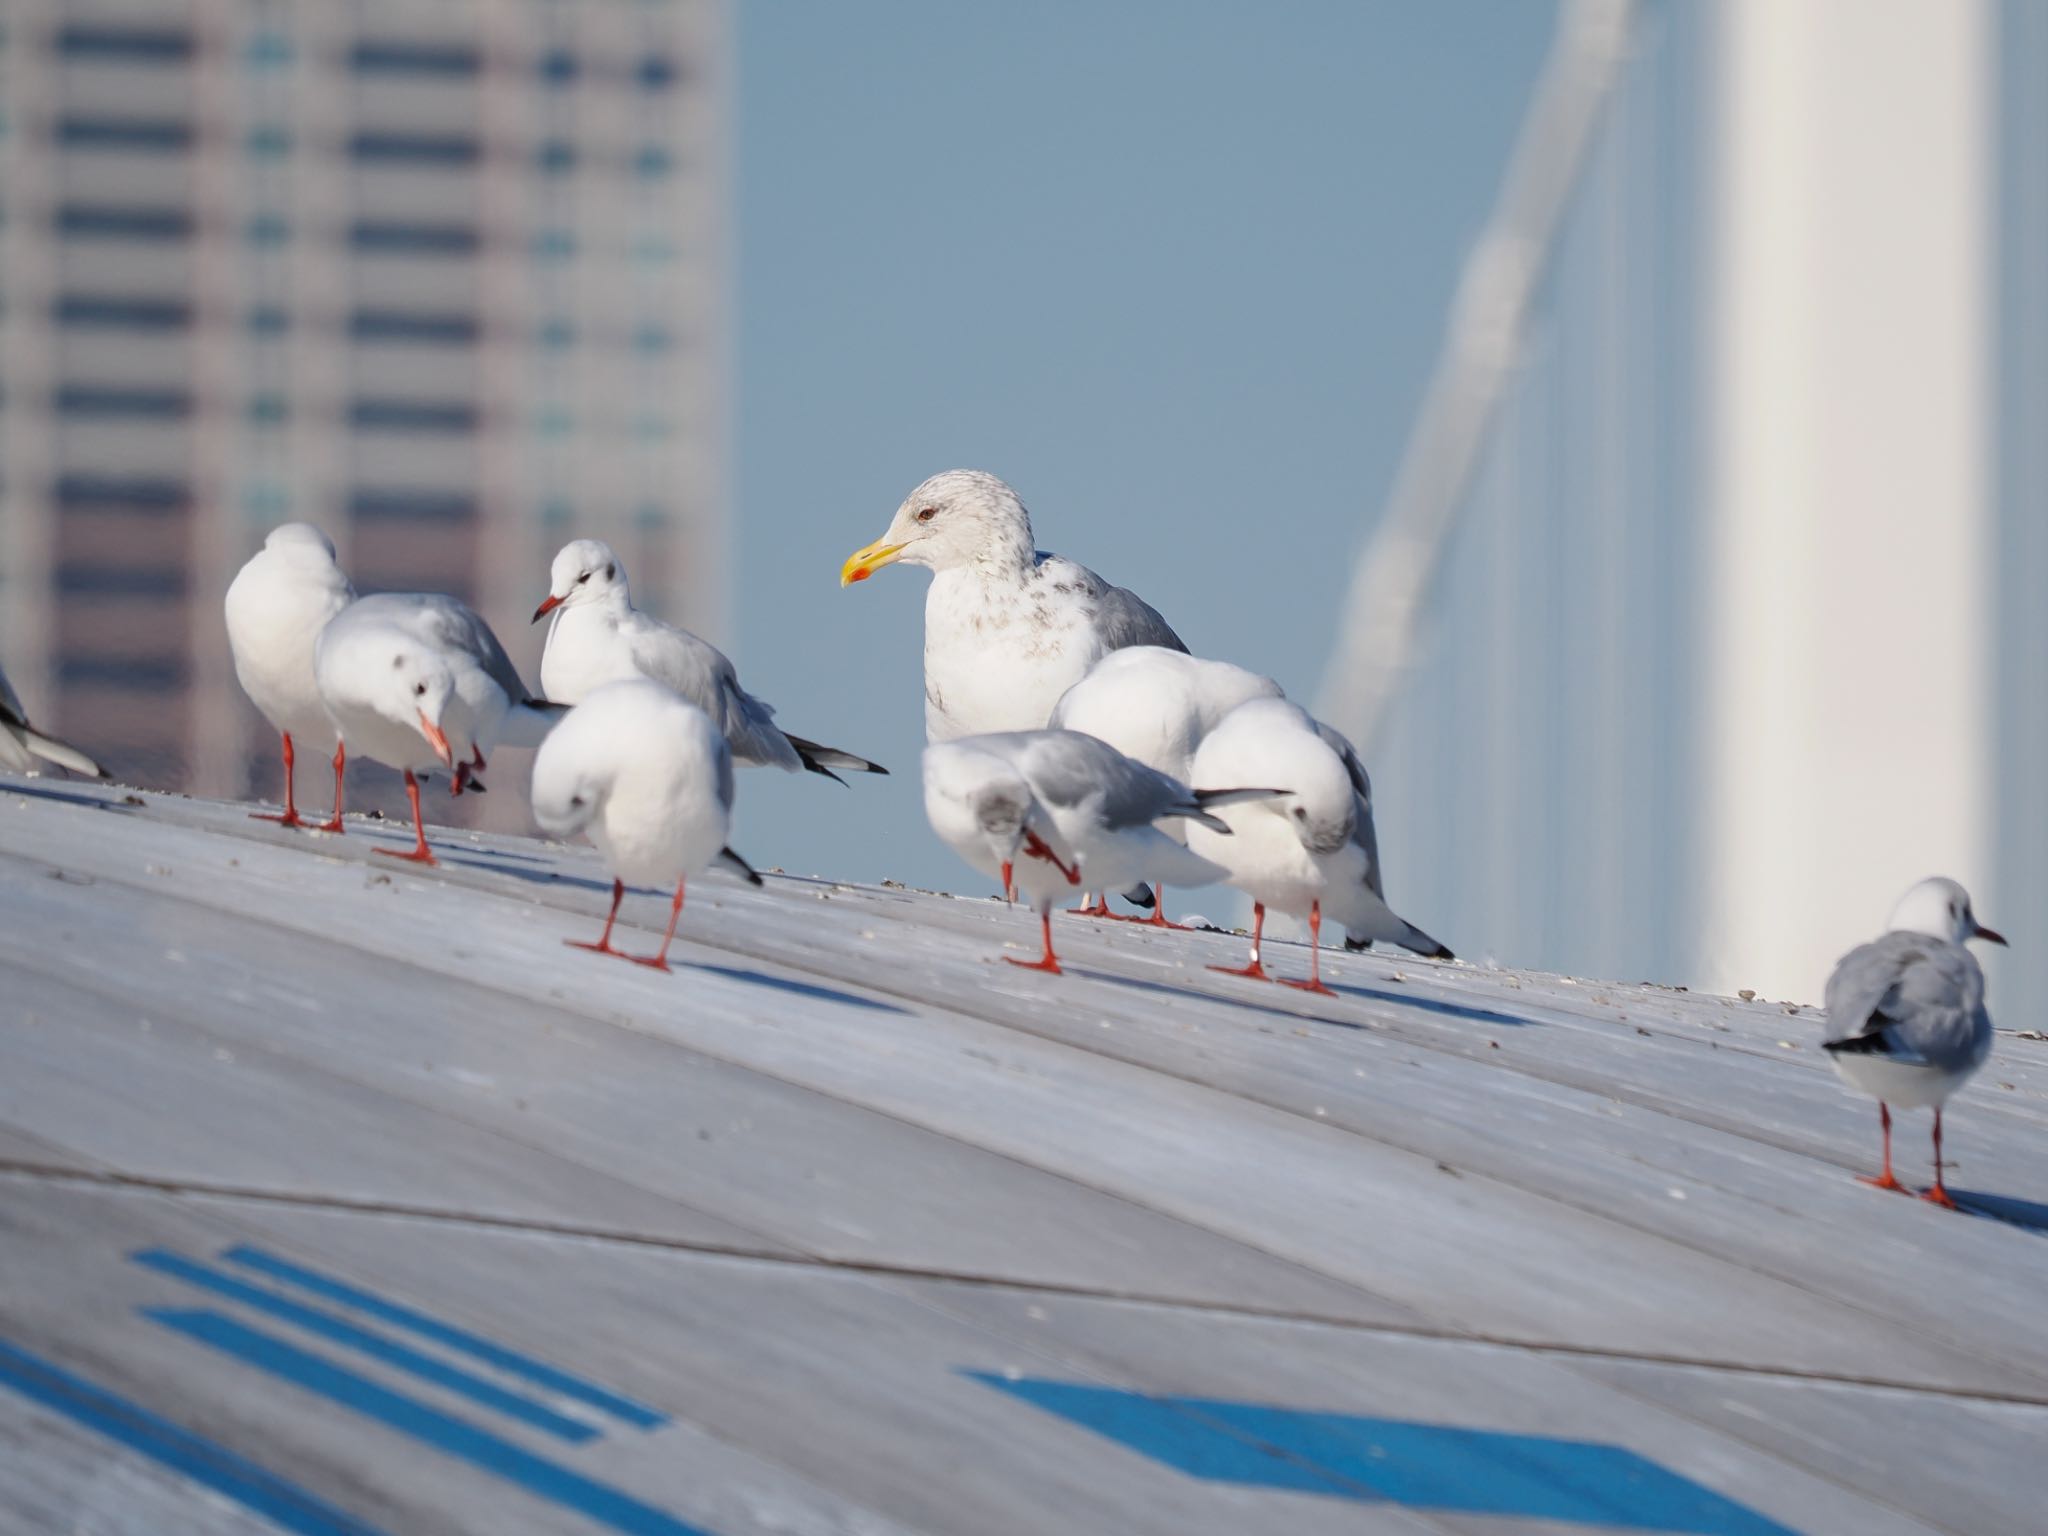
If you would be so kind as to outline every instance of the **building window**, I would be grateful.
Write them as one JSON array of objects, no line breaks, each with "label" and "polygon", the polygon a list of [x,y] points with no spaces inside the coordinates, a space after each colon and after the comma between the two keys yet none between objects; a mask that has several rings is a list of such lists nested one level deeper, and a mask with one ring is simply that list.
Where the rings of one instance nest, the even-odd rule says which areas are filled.
[{"label": "building window", "polygon": [[461,134],[414,134],[383,132],[362,132],[351,136],[348,153],[357,160],[366,162],[426,164],[455,168],[473,167],[482,157],[481,145],[474,136]]},{"label": "building window", "polygon": [[462,401],[413,400],[394,398],[366,397],[355,400],[350,407],[349,420],[352,427],[361,431],[397,431],[454,434],[465,434],[477,431],[480,413],[473,403]]},{"label": "building window", "polygon": [[176,29],[71,24],[60,28],[55,39],[55,50],[66,59],[100,60],[131,63],[184,64],[195,50],[191,33]]},{"label": "building window", "polygon": [[354,340],[370,342],[394,342],[441,345],[474,345],[480,336],[481,324],[475,316],[454,312],[359,309],[349,317],[349,331]]},{"label": "building window", "polygon": [[69,327],[141,330],[171,330],[192,324],[193,313],[191,304],[178,300],[80,294],[64,294],[51,303],[51,319],[56,324]]},{"label": "building window", "polygon": [[475,49],[457,44],[418,43],[400,40],[365,39],[355,44],[349,55],[350,67],[360,73],[424,75],[445,78],[460,78],[477,74],[481,67],[481,56]]},{"label": "building window", "polygon": [[79,150],[118,150],[181,153],[191,149],[195,131],[190,123],[175,119],[134,118],[76,115],[66,115],[58,118],[53,128],[53,137],[63,148]]},{"label": "building window", "polygon": [[60,236],[69,239],[101,239],[135,241],[179,241],[191,238],[194,228],[191,214],[184,208],[64,203],[55,210],[54,225]]},{"label": "building window", "polygon": [[472,518],[476,510],[475,498],[466,491],[408,487],[357,487],[349,494],[348,509],[356,518],[367,521],[401,521],[460,522]]},{"label": "building window", "polygon": [[463,256],[474,255],[481,245],[478,229],[468,225],[387,221],[359,221],[350,228],[350,243],[360,251],[396,254]]}]

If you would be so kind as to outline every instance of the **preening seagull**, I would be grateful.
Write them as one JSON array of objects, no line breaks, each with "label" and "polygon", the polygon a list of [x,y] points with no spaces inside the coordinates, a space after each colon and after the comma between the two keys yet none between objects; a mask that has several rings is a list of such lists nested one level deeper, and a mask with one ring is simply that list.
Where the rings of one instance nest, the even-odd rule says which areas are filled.
[{"label": "preening seagull", "polygon": [[[1104,740],[1127,756],[1177,780],[1191,783],[1194,753],[1202,740],[1232,709],[1256,697],[1282,697],[1282,687],[1272,679],[1227,662],[1196,657],[1177,650],[1150,645],[1125,647],[1101,658],[1059,700],[1047,722],[1050,728],[1075,730]],[[1163,887],[1147,892],[1140,888],[1126,897],[1151,908],[1150,923],[1171,927],[1165,916]],[[1181,841],[1186,835],[1174,822],[1161,829]],[[1106,899],[1092,915],[1111,917]]]},{"label": "preening seagull", "polygon": [[625,568],[608,544],[585,538],[562,547],[551,565],[549,593],[535,611],[534,622],[552,614],[541,667],[542,689],[551,702],[574,705],[603,683],[642,675],[663,684],[703,710],[719,728],[738,763],[814,772],[838,780],[835,769],[880,774],[887,770],[863,758],[786,733],[774,723],[775,709],[741,688],[733,664],[722,652],[692,633],[637,610],[631,601]]},{"label": "preening seagull", "polygon": [[[600,940],[565,943],[663,970],[684,901],[686,879],[718,861],[758,886],[761,878],[727,846],[734,793],[733,758],[725,738],[704,710],[662,685],[644,677],[605,683],[593,688],[544,741],[533,763],[532,794],[534,817],[545,831],[563,838],[583,832],[598,849],[615,880],[611,905]],[[662,948],[653,956],[629,956],[611,946],[611,936],[627,881],[675,888]]]},{"label": "preening seagull", "polygon": [[1270,789],[1236,788],[1199,791],[1130,759],[1097,738],[1066,730],[985,734],[927,747],[923,763],[927,814],[936,832],[971,865],[1023,894],[1040,917],[1044,952],[1037,962],[1010,962],[1059,973],[1049,925],[1053,902],[1082,883],[1115,887],[1137,880],[1164,879],[1178,885],[1203,885],[1221,877],[1224,870],[1164,834],[1155,823],[1185,818],[1229,835],[1213,808],[1275,793]]},{"label": "preening seagull", "polygon": [[976,734],[1042,728],[1058,700],[1101,657],[1126,646],[1151,645],[1184,652],[1187,648],[1162,617],[1142,599],[1064,557],[1036,550],[1029,515],[1014,490],[990,473],[955,469],[929,478],[902,503],[883,537],[856,552],[842,565],[842,586],[863,580],[894,562],[921,565],[933,571],[925,612],[925,710],[928,742],[944,742]]},{"label": "preening seagull", "polygon": [[1984,1001],[1984,978],[1977,960],[1964,946],[1975,937],[2004,946],[2006,938],[1977,921],[1968,892],[1953,879],[1934,877],[1918,882],[1901,897],[1881,938],[1847,952],[1837,965],[1826,986],[1826,1050],[1837,1072],[1851,1087],[1879,1101],[1884,1150],[1883,1172],[1864,1181],[1884,1189],[1904,1189],[1892,1172],[1890,1106],[1933,1107],[1934,1184],[1924,1198],[1954,1209],[1942,1173],[1942,1114],[1945,1101],[1983,1065],[1993,1045],[1993,1028]]},{"label": "preening seagull", "polygon": [[300,521],[272,529],[261,548],[237,573],[224,598],[225,621],[237,678],[246,694],[281,736],[285,806],[281,814],[255,813],[256,819],[275,820],[288,827],[304,826],[295,806],[295,740],[333,750],[334,790],[332,814],[320,831],[343,832],[343,787],[346,753],[340,733],[321,700],[314,672],[314,649],[321,630],[357,596],[337,563],[334,544],[322,530]]},{"label": "preening seagull", "polygon": [[102,778],[106,775],[96,762],[82,752],[37,730],[30,722],[18,697],[4,673],[0,673],[0,767],[19,773],[37,772],[39,759],[88,777]]},{"label": "preening seagull", "polygon": [[1237,707],[1208,735],[1194,754],[1193,778],[1197,784],[1259,782],[1284,784],[1290,792],[1280,797],[1236,805],[1222,813],[1233,835],[1223,839],[1198,821],[1189,827],[1191,849],[1226,867],[1230,884],[1254,897],[1254,930],[1249,963],[1228,973],[1269,981],[1260,961],[1263,920],[1267,906],[1308,919],[1311,936],[1311,975],[1285,984],[1327,994],[1319,976],[1320,928],[1325,912],[1347,929],[1346,949],[1360,950],[1373,941],[1393,942],[1429,958],[1453,959],[1450,949],[1394,913],[1386,903],[1378,857],[1368,776],[1348,741],[1283,699],[1259,698]]},{"label": "preening seagull", "polygon": [[501,740],[516,747],[538,747],[562,711],[532,698],[499,641],[482,618],[455,598],[439,594],[378,594],[352,602],[324,628],[315,647],[315,675],[320,694],[351,755],[368,756],[403,771],[416,826],[416,847],[402,853],[380,847],[374,851],[432,865],[420,805],[417,775],[445,766],[452,774],[452,793],[485,787],[475,776],[487,767],[486,756]]}]

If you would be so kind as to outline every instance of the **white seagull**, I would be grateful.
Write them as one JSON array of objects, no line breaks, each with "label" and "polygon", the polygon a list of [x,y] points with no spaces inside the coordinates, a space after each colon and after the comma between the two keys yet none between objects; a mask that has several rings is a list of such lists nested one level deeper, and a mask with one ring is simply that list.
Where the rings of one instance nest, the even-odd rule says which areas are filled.
[{"label": "white seagull", "polygon": [[38,760],[46,761],[88,777],[102,778],[106,776],[98,764],[77,749],[44,734],[32,726],[18,697],[4,673],[0,671],[0,767],[23,774],[38,772]]},{"label": "white seagull", "polygon": [[1263,919],[1268,906],[1309,920],[1312,970],[1307,980],[1285,980],[1285,984],[1327,995],[1319,976],[1320,928],[1325,912],[1347,929],[1346,949],[1359,950],[1375,940],[1396,943],[1426,957],[1450,959],[1451,950],[1394,913],[1385,901],[1372,812],[1369,778],[1349,743],[1293,703],[1261,697],[1234,709],[1204,740],[1195,753],[1193,776],[1197,783],[1268,782],[1287,785],[1287,795],[1231,807],[1224,816],[1234,836],[1221,838],[1199,821],[1189,827],[1190,848],[1227,868],[1229,883],[1254,897],[1254,927],[1249,964],[1241,968],[1211,967],[1232,974],[1270,981],[1260,962]]},{"label": "white seagull", "polygon": [[[1197,657],[1162,646],[1125,647],[1101,658],[1061,698],[1046,723],[1050,728],[1075,730],[1104,740],[1127,756],[1181,782],[1192,782],[1194,753],[1204,737],[1235,707],[1254,698],[1284,696],[1277,681],[1230,663]],[[1154,926],[1177,927],[1165,918],[1163,887],[1147,892],[1142,886],[1125,897],[1152,910],[1149,920]],[[1106,899],[1096,908],[1083,907],[1093,916],[1112,918]],[[1167,834],[1184,841],[1185,833],[1169,824]]]},{"label": "white seagull", "polygon": [[585,538],[565,545],[552,561],[549,594],[535,610],[534,622],[552,614],[541,667],[542,690],[551,702],[574,705],[603,683],[642,675],[662,683],[707,713],[719,728],[738,763],[813,772],[838,780],[836,769],[885,775],[887,770],[861,757],[787,734],[774,723],[774,709],[741,688],[733,664],[722,652],[692,633],[641,612],[632,605],[624,565],[605,542]]},{"label": "white seagull", "polygon": [[288,827],[305,826],[295,807],[295,738],[324,748],[333,743],[334,794],[332,816],[318,830],[343,832],[343,783],[346,755],[341,735],[322,702],[314,674],[314,648],[321,631],[357,594],[337,564],[333,541],[311,524],[296,521],[273,529],[258,552],[239,571],[225,594],[225,621],[237,678],[248,697],[282,737],[284,808],[282,814],[254,813],[255,819],[274,820]]},{"label": "white seagull", "polygon": [[1159,614],[1141,599],[1066,558],[1036,550],[1029,516],[1014,490],[984,471],[954,470],[928,478],[902,503],[884,537],[851,555],[841,569],[842,586],[864,580],[882,567],[899,562],[926,566],[933,571],[925,612],[925,711],[928,742],[943,742],[971,735],[1043,727],[1058,700],[1100,657],[1129,645],[1155,645],[1182,652],[1187,648]]},{"label": "white seagull", "polygon": [[1221,879],[1223,869],[1169,837],[1154,823],[1183,818],[1229,835],[1211,808],[1272,795],[1273,789],[1234,788],[1199,791],[1130,759],[1099,739],[1066,730],[986,734],[928,746],[924,755],[925,807],[935,831],[971,865],[1023,893],[1041,920],[1044,954],[1036,962],[1009,962],[1059,974],[1050,931],[1051,907],[1062,891],[1078,887],[1085,873],[1091,884],[1116,887],[1158,877],[1186,887]]},{"label": "white seagull", "polygon": [[1982,1066],[1992,1049],[1993,1029],[1984,1001],[1984,976],[1965,944],[1973,937],[2004,945],[2007,939],[1977,921],[1968,892],[1954,880],[1935,876],[1911,886],[1893,910],[1887,933],[1846,953],[1826,984],[1826,1050],[1838,1074],[1853,1088],[1879,1101],[1884,1148],[1883,1173],[1863,1181],[1888,1190],[1904,1189],[1892,1172],[1890,1105],[1933,1108],[1934,1185],[1923,1198],[1954,1209],[1941,1172],[1943,1103]]},{"label": "white seagull", "polygon": [[416,826],[416,847],[403,853],[380,847],[373,851],[428,864],[435,863],[425,839],[417,776],[443,766],[452,773],[452,793],[484,786],[475,778],[500,740],[519,747],[538,747],[561,711],[531,698],[500,642],[480,616],[454,598],[438,594],[380,594],[356,600],[322,630],[315,649],[315,675],[322,700],[352,755],[368,756],[403,771]]},{"label": "white seagull", "polygon": [[[605,683],[592,690],[545,739],[533,763],[532,796],[535,819],[549,834],[565,838],[581,832],[597,847],[614,879],[612,902],[600,940],[564,942],[663,971],[684,902],[686,879],[719,861],[758,886],[761,878],[727,846],[734,792],[733,758],[725,738],[704,710],[657,682],[640,678]],[[627,882],[675,887],[670,916],[660,951],[647,957],[625,955],[609,942]]]}]

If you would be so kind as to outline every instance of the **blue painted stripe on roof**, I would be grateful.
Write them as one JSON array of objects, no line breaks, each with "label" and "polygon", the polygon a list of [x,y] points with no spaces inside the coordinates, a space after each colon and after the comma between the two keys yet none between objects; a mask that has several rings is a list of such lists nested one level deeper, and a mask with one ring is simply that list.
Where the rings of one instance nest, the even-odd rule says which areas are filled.
[{"label": "blue painted stripe on roof", "polygon": [[331,1314],[233,1278],[165,1250],[153,1249],[131,1254],[131,1261],[265,1313],[512,1417],[574,1444],[597,1438],[597,1429],[477,1376],[392,1341]]},{"label": "blue painted stripe on roof", "polygon": [[964,1375],[1200,1479],[1306,1492],[1399,1506],[1702,1536],[1797,1536],[1788,1528],[1623,1447],[1593,1442],[1217,1400],[1149,1395],[1101,1386],[967,1371]]},{"label": "blue painted stripe on roof", "polygon": [[354,70],[364,73],[408,74],[453,78],[476,74],[481,66],[481,55],[476,49],[460,44],[439,44],[381,39],[363,39],[350,50],[349,63]]},{"label": "blue painted stripe on roof", "polygon": [[62,57],[145,63],[180,63],[189,59],[195,50],[192,34],[182,29],[88,25],[73,23],[60,28],[54,38],[54,48]]},{"label": "blue painted stripe on roof", "polygon": [[133,1402],[0,1339],[0,1384],[44,1407],[102,1435],[214,1491],[297,1536],[384,1536],[377,1528],[355,1518],[227,1448],[192,1433]]},{"label": "blue painted stripe on roof", "polygon": [[568,1398],[588,1404],[635,1426],[651,1429],[669,1423],[668,1416],[572,1374],[352,1284],[286,1260],[251,1245],[239,1245],[219,1255],[224,1261],[248,1268],[335,1301],[469,1355],[509,1374],[517,1375]]},{"label": "blue painted stripe on roof", "polygon": [[121,149],[181,152],[190,149],[195,131],[190,122],[178,119],[108,117],[78,114],[59,117],[53,127],[53,136],[61,146],[77,149]]},{"label": "blue painted stripe on roof", "polygon": [[195,223],[188,209],[139,205],[64,203],[55,208],[52,223],[59,235],[69,238],[96,238],[144,241],[177,241],[191,238]]},{"label": "blue painted stripe on roof", "polygon": [[513,1484],[542,1499],[629,1536],[708,1536],[704,1531],[611,1486],[593,1480],[418,1401],[385,1388],[331,1362],[216,1312],[147,1309],[142,1314],[163,1326],[249,1364]]}]

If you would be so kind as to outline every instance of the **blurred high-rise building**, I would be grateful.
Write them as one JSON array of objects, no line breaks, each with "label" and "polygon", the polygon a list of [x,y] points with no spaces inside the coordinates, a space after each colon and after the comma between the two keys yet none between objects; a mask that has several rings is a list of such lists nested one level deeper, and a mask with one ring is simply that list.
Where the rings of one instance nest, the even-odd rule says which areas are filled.
[{"label": "blurred high-rise building", "polygon": [[327,529],[361,590],[447,590],[482,608],[536,681],[537,638],[525,633],[554,549],[569,536],[599,535],[621,549],[643,605],[717,634],[725,586],[726,18],[721,0],[331,0],[11,0],[0,16],[0,659],[34,710],[124,776],[216,794],[275,789],[274,743],[236,689],[219,612],[227,581],[272,525],[301,518]]},{"label": "blurred high-rise building", "polygon": [[[1594,975],[1755,988],[1772,998],[1817,999],[1834,958],[1878,930],[1905,885],[1933,872],[1961,877],[2015,948],[1987,954],[1994,1009],[2019,1022],[2048,1007],[2048,612],[2048,433],[2040,426],[2048,388],[2048,9],[2029,0],[1563,0],[1559,51],[1509,175],[1500,221],[1476,254],[1406,472],[1372,541],[1321,699],[1335,721],[1368,737],[1390,887],[1403,910],[1464,953]],[[1400,595],[1420,591],[1424,622],[1407,625]]]}]

